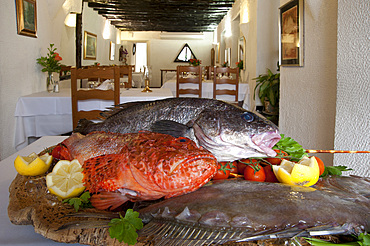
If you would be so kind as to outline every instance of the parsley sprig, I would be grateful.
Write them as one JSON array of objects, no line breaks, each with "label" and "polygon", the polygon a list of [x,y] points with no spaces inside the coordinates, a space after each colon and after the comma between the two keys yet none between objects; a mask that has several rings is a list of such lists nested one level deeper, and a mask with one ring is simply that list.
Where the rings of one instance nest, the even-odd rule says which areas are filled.
[{"label": "parsley sprig", "polygon": [[312,245],[317,246],[370,246],[370,235],[368,234],[361,233],[357,238],[357,241],[351,242],[341,243],[337,244],[319,239],[303,237],[306,241]]},{"label": "parsley sprig", "polygon": [[67,203],[74,207],[76,212],[81,208],[92,208],[92,206],[90,200],[89,200],[91,196],[89,192],[84,192],[80,197],[76,197],[70,198],[63,200],[63,203]]},{"label": "parsley sprig", "polygon": [[288,153],[288,154],[291,159],[291,161],[298,161],[302,159],[303,157],[309,155],[305,152],[307,151],[297,142],[293,139],[289,137],[285,137],[284,134],[281,134],[281,138],[280,141],[272,148],[282,150]]},{"label": "parsley sprig", "polygon": [[142,219],[138,218],[139,214],[138,212],[131,210],[133,209],[128,209],[125,214],[125,218],[120,214],[120,218],[113,218],[109,224],[109,233],[111,237],[112,238],[116,238],[119,242],[123,241],[129,245],[133,245],[137,243],[137,239],[138,235],[135,230],[140,230],[143,226]]},{"label": "parsley sprig", "polygon": [[320,177],[324,177],[330,175],[334,175],[341,176],[343,171],[350,171],[354,169],[349,168],[346,166],[338,165],[340,166],[325,166],[325,170],[324,171]]}]

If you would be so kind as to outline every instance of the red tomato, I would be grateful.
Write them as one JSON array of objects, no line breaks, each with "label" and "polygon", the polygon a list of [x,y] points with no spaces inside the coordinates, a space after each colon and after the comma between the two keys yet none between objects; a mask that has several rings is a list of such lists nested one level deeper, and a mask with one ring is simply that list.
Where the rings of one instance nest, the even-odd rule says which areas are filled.
[{"label": "red tomato", "polygon": [[258,160],[254,159],[242,159],[237,162],[237,166],[238,172],[239,174],[244,175],[244,171],[247,165],[253,163],[258,163]]},{"label": "red tomato", "polygon": [[288,154],[284,151],[278,149],[274,149],[274,150],[277,154],[277,156],[272,158],[266,158],[264,159],[270,163],[270,164],[275,165],[280,165],[281,162],[283,158],[281,157],[286,156],[288,156]]},{"label": "red tomato", "polygon": [[233,161],[235,162],[231,162],[229,166],[231,170],[230,169],[230,173],[238,174],[238,172],[237,161]]},{"label": "red tomato", "polygon": [[269,165],[264,166],[263,168],[265,172],[265,182],[279,182],[274,173],[271,166]]},{"label": "red tomato", "polygon": [[266,178],[265,172],[263,168],[257,163],[258,164],[253,164],[247,165],[244,171],[244,179],[247,180],[260,182],[264,182]]},{"label": "red tomato", "polygon": [[319,172],[320,177],[323,173],[325,169],[325,166],[322,160],[319,158],[315,156],[316,159],[319,166],[320,174]]},{"label": "red tomato", "polygon": [[229,162],[219,162],[218,167],[218,171],[217,171],[215,176],[213,178],[214,180],[223,179],[227,179],[229,177],[230,173]]}]

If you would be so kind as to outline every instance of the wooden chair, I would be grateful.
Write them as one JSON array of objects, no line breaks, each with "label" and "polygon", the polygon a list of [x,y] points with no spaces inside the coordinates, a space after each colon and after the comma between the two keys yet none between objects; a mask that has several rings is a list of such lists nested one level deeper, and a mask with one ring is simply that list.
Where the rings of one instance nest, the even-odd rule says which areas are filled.
[{"label": "wooden chair", "polygon": [[[94,99],[105,100],[109,100],[114,101],[114,105],[118,105],[120,102],[120,88],[119,84],[120,80],[120,71],[119,67],[115,66],[107,67],[102,67],[94,66],[96,67],[85,68],[83,69],[71,68],[71,84],[72,106],[72,110],[73,128],[76,128],[77,124],[80,119],[85,118],[90,120],[94,119],[98,119],[100,114],[101,110],[84,111],[79,110],[78,106],[78,102],[84,100]],[[114,83],[114,90],[84,89],[78,89],[77,83],[79,79],[88,79],[90,78],[104,78],[111,79]]]},{"label": "wooden chair", "polygon": [[[176,97],[187,94],[199,96],[197,97],[201,98],[202,96],[202,70],[201,66],[177,66],[176,88]],[[185,88],[187,87],[183,84],[192,84],[192,88]]]},{"label": "wooden chair", "polygon": [[239,68],[221,67],[214,67],[213,86],[213,98],[216,100],[218,95],[226,95],[233,96],[235,100],[229,101],[231,100],[225,100],[237,105],[238,104],[239,82]]},{"label": "wooden chair", "polygon": [[119,66],[120,70],[120,78],[121,78],[125,75],[129,76],[128,77],[128,82],[126,83],[125,81],[125,88],[132,88],[132,74],[134,67],[133,65],[121,65],[123,66]]}]

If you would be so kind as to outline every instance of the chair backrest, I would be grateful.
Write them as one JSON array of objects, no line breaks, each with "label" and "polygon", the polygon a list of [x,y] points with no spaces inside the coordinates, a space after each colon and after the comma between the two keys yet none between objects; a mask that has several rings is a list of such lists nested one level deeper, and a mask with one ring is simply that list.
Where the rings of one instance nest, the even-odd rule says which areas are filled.
[{"label": "chair backrest", "polygon": [[[98,119],[101,112],[101,110],[83,111],[79,110],[78,106],[78,102],[84,100],[94,99],[103,100],[110,100],[114,101],[114,105],[118,105],[120,102],[120,88],[119,84],[120,72],[119,67],[115,66],[107,67],[102,67],[94,66],[96,67],[82,68],[84,69],[71,68],[71,88],[72,106],[72,110],[73,128],[77,127],[78,120],[85,118],[90,120],[94,119]],[[77,84],[78,80],[83,79],[88,79],[91,78],[106,78],[114,81],[114,86],[113,90],[88,89],[79,89]]]},{"label": "chair backrest", "polygon": [[127,75],[128,77],[128,81],[129,82],[125,83],[125,88],[132,88],[132,74],[134,67],[133,65],[121,65],[123,66],[119,66],[120,70],[120,77],[124,77],[122,76]]},{"label": "chair backrest", "polygon": [[[178,96],[187,94],[193,95],[197,95],[200,99],[202,96],[202,67],[200,66],[177,66],[176,88],[176,97],[180,97]],[[190,85],[185,85],[185,84],[189,84]]]},{"label": "chair backrest", "polygon": [[224,101],[229,101],[236,104],[238,103],[239,83],[239,68],[221,67],[214,67],[213,86],[213,98],[216,99],[218,95],[226,95],[233,96],[235,100],[226,100]]}]

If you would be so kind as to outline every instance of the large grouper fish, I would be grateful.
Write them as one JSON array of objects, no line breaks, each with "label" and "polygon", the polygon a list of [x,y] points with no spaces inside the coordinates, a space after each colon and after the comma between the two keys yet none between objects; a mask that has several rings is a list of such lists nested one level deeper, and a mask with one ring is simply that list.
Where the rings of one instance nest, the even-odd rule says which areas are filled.
[{"label": "large grouper fish", "polygon": [[85,119],[80,120],[78,125],[73,131],[85,134],[95,131],[101,131],[121,133],[134,133],[143,130],[152,131],[171,135],[175,137],[187,137],[211,152],[219,161],[231,161],[244,158],[253,157],[264,157],[277,155],[271,148],[281,139],[278,129],[276,125],[259,114],[248,111],[240,107],[219,100],[199,98],[168,98],[170,99],[142,102],[137,102],[121,104],[114,109],[102,115],[106,118],[101,122],[95,123]]}]

